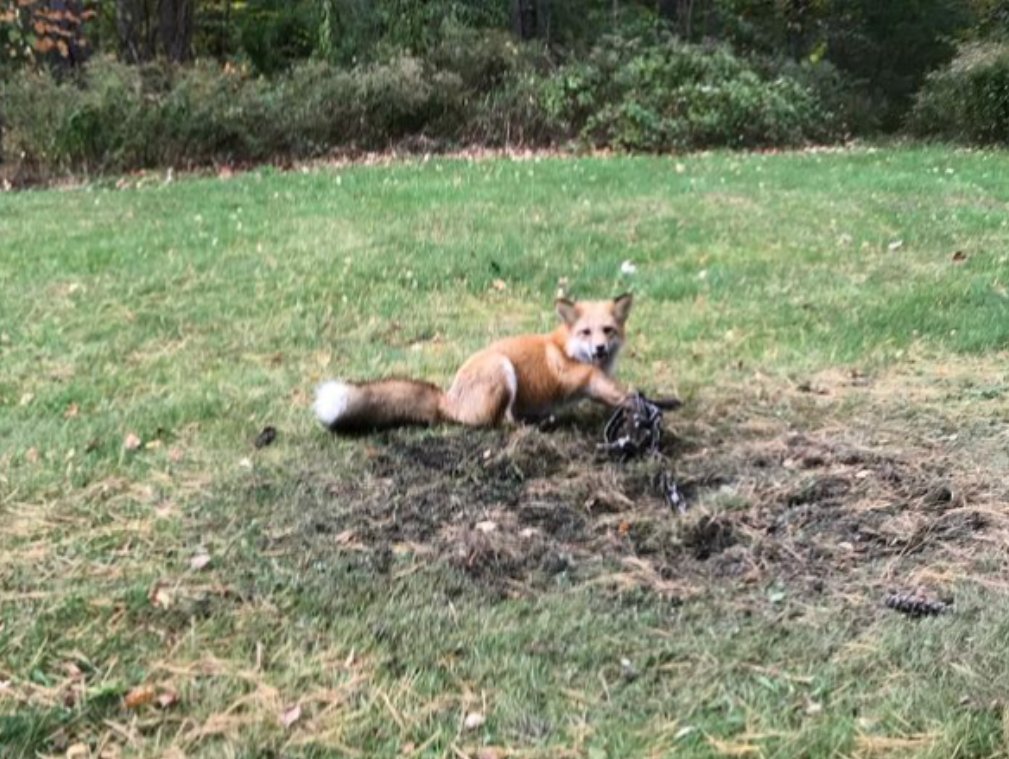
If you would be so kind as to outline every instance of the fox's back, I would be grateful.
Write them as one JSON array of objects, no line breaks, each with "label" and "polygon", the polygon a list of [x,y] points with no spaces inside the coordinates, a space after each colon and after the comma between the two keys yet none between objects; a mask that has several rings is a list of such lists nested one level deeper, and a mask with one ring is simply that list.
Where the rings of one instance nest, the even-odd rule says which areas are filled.
[{"label": "fox's back", "polygon": [[570,375],[571,365],[576,363],[566,356],[563,347],[563,340],[555,334],[541,335],[524,335],[501,339],[472,357],[470,361],[491,362],[500,361],[500,357],[507,358],[514,370],[516,382],[516,392],[514,408],[516,415],[523,417],[534,417],[549,413],[552,407],[570,398],[577,390]]}]

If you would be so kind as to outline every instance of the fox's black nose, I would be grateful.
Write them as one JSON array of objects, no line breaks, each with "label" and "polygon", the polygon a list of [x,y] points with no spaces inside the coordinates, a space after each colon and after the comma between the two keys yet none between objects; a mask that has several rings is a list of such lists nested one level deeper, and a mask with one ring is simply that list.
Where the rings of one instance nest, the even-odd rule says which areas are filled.
[{"label": "fox's black nose", "polygon": [[607,347],[604,345],[597,345],[595,348],[595,355],[598,357],[604,357],[607,353]]}]

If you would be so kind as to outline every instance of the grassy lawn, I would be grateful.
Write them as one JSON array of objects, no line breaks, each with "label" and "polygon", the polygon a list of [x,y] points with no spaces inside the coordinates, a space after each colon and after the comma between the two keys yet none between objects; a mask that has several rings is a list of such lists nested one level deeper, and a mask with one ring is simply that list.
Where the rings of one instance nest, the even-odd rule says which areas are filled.
[{"label": "grassy lawn", "polygon": [[[1009,154],[904,148],[840,152],[605,159],[447,160],[177,180],[148,176],[69,189],[0,195],[0,755],[482,757],[838,756],[1007,756],[1009,742]],[[684,397],[685,408],[668,416],[665,461],[605,462],[595,452],[606,415],[582,407],[555,430],[409,430],[349,440],[326,435],[309,413],[313,384],[326,377],[419,376],[446,384],[463,358],[496,335],[551,328],[557,289],[585,298],[636,292],[621,376],[637,388]],[[883,606],[891,590],[953,601],[949,613],[916,620]],[[669,466],[690,504],[685,516],[666,507],[651,486],[659,466]],[[252,445],[266,425],[279,431],[272,446]]]}]

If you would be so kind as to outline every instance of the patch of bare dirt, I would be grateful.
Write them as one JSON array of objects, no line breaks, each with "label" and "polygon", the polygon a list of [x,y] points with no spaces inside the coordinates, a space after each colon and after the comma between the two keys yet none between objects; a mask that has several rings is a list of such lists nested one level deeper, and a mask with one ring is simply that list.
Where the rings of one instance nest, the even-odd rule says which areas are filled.
[{"label": "patch of bare dirt", "polygon": [[[388,568],[391,556],[408,554],[450,564],[479,584],[518,591],[541,586],[562,573],[572,580],[647,587],[680,600],[703,592],[714,584],[761,587],[774,580],[813,593],[842,588],[856,578],[860,585],[882,588],[914,576],[915,570],[967,555],[985,539],[995,513],[989,504],[993,490],[944,452],[910,445],[894,451],[854,440],[843,431],[794,431],[766,424],[738,425],[731,438],[700,424],[680,423],[677,436],[666,435],[661,456],[625,462],[610,461],[597,451],[602,425],[595,418],[550,431],[527,428],[491,431],[447,429],[363,439],[359,468],[349,474],[305,473],[296,526],[284,534],[312,553],[352,551],[378,557],[376,566]],[[664,472],[674,479],[688,504],[682,515],[663,498],[657,483]]]}]

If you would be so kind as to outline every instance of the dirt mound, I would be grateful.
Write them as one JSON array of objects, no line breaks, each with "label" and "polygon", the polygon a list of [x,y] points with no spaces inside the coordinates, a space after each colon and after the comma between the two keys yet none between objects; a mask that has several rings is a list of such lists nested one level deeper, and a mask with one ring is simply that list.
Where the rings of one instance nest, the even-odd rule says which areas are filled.
[{"label": "dirt mound", "polygon": [[[985,513],[970,506],[971,498],[943,458],[921,450],[888,451],[857,444],[827,432],[750,431],[726,441],[704,428],[683,428],[679,437],[667,436],[661,456],[625,462],[609,461],[597,451],[597,425],[570,425],[546,432],[530,427],[507,431],[440,430],[396,433],[362,442],[361,466],[348,477],[306,472],[302,481],[316,483],[302,491],[299,524],[291,535],[310,551],[357,551],[377,557],[373,565],[387,568],[390,556],[408,553],[451,564],[477,582],[516,592],[541,585],[562,572],[573,580],[647,587],[672,597],[687,598],[715,582],[757,583],[783,579],[800,588],[820,593],[831,578],[873,571],[879,583],[887,579],[878,566],[911,557],[925,555],[943,545],[964,545],[986,529]],[[673,479],[687,503],[685,515],[671,507],[657,484]]]}]

